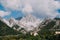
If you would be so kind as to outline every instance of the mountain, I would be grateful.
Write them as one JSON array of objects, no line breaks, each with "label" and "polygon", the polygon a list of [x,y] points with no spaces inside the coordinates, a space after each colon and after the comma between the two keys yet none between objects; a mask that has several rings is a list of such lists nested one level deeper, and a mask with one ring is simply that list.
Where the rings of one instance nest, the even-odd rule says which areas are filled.
[{"label": "mountain", "polygon": [[43,21],[40,27],[43,27],[41,28],[42,30],[49,29],[51,31],[60,31],[60,18],[53,18],[55,19],[51,20],[50,19],[45,21],[44,23]]},{"label": "mountain", "polygon": [[56,20],[60,20],[60,18],[53,18]]},{"label": "mountain", "polygon": [[[42,21],[43,20],[38,19],[34,16],[30,14],[28,15],[27,15],[20,20],[17,20],[13,18],[10,18],[9,23],[11,27],[15,25],[18,25],[20,27],[17,29],[18,31],[22,28],[23,28],[28,32],[34,30],[34,28],[38,28],[38,27]],[[16,29],[15,27],[14,29]]]},{"label": "mountain", "polygon": [[[4,39],[5,40],[9,39],[12,40],[14,39],[19,40],[38,40],[36,39],[41,40],[55,40],[56,36],[55,33],[57,30],[55,29],[60,29],[60,18],[50,19],[43,19],[45,20],[38,19],[34,16],[32,15],[28,15],[24,17],[21,18],[23,19],[17,20],[14,18],[10,18],[9,20],[3,19],[5,18],[0,17],[0,40]],[[4,36],[7,35],[9,36]],[[53,29],[53,30],[52,31],[52,29]],[[36,37],[36,35],[37,35],[37,36]]]},{"label": "mountain", "polygon": [[8,20],[4,19],[5,18],[0,17],[0,21],[1,21],[10,27],[11,26]]},{"label": "mountain", "polygon": [[55,18],[55,22],[56,22],[55,26],[52,28],[56,29],[60,29],[60,18]]},{"label": "mountain", "polygon": [[[30,14],[28,15],[27,15],[21,19],[19,20],[14,19],[16,18],[11,18],[8,20],[1,18],[0,19],[3,23],[5,23],[8,27],[12,28],[17,31],[21,31],[21,32],[26,33],[31,31],[32,32],[33,31],[38,30],[39,27],[38,27],[42,21],[43,20],[38,19],[34,16]],[[1,26],[2,26],[2,25],[1,24]],[[24,30],[22,30],[22,29],[23,29]]]},{"label": "mountain", "polygon": [[0,20],[0,36],[9,35],[14,35],[19,34],[21,33],[17,31],[12,28],[11,28],[3,22]]},{"label": "mountain", "polygon": [[[0,17],[0,24],[2,24],[0,25],[2,27],[0,28],[2,30],[3,29],[3,31],[6,30],[5,32],[7,31],[8,33],[7,34],[9,34],[8,30],[10,30],[10,34],[12,32],[12,30],[15,31],[13,33],[15,33],[16,32],[16,33],[19,33],[20,32],[24,33],[25,34],[30,32],[30,33],[33,33],[34,34],[34,33],[37,34],[38,31],[40,31],[40,30],[45,30],[46,29],[60,28],[60,18],[56,18],[52,20],[52,19],[44,19],[44,20],[41,20],[41,19],[36,18],[36,17],[30,14],[26,15],[25,17],[21,17],[21,18],[20,17],[15,19],[15,18],[12,18],[12,17],[9,20],[7,20],[1,17]],[[1,32],[1,31],[0,31]],[[16,31],[17,31],[17,32]]]},{"label": "mountain", "polygon": [[43,20],[38,19],[34,16],[30,14],[28,15],[27,15],[20,20],[20,25],[28,32],[34,30],[35,28],[39,28],[38,27],[42,21]]},{"label": "mountain", "polygon": [[9,21],[10,28],[11,27],[17,24],[18,22],[19,21],[14,19],[16,18],[11,18],[7,21]]}]

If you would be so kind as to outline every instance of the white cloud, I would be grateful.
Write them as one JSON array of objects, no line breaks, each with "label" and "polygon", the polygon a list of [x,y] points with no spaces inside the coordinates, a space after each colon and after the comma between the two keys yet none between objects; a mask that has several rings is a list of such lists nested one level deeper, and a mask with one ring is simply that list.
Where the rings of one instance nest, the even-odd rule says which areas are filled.
[{"label": "white cloud", "polygon": [[10,12],[1,11],[0,9],[0,16],[2,17],[6,16],[10,14]]},{"label": "white cloud", "polygon": [[55,16],[59,14],[55,11],[59,8],[60,8],[60,3],[57,2],[59,1],[49,0],[1,0],[1,4],[6,8],[8,8],[14,10],[19,10],[23,12],[24,13],[32,13],[37,15],[42,16],[45,18],[46,17],[52,18],[57,17]]},{"label": "white cloud", "polygon": [[24,5],[26,6],[22,9],[22,13],[23,12],[27,14],[28,13],[32,13],[33,11],[32,6],[31,6],[27,4],[28,5]]},{"label": "white cloud", "polygon": [[13,10],[17,10],[21,8],[20,4],[21,6],[21,4],[20,0],[2,0],[0,1],[2,5],[6,8],[13,9]]}]

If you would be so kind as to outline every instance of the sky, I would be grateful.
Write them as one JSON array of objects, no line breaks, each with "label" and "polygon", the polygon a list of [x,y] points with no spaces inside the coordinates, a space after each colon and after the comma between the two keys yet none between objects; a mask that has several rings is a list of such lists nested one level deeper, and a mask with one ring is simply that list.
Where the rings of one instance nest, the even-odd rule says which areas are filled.
[{"label": "sky", "polygon": [[38,18],[43,18],[41,19],[47,18],[51,18],[52,19],[56,17],[60,17],[60,0],[0,0],[0,16],[4,18],[9,19],[11,17],[17,18],[18,17],[22,17],[28,14],[31,14],[37,17]]}]

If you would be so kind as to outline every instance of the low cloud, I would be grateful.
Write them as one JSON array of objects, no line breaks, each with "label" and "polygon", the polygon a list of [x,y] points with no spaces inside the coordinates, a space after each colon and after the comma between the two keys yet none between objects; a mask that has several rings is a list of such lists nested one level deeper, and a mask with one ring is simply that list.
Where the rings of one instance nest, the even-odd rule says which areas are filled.
[{"label": "low cloud", "polygon": [[10,12],[2,11],[0,9],[0,16],[2,17],[6,16],[10,14]]},{"label": "low cloud", "polygon": [[26,13],[30,13],[37,16],[38,15],[44,18],[49,17],[49,18],[53,18],[57,16],[59,14],[55,11],[60,8],[59,2],[54,0],[1,0],[1,2],[0,2],[6,9],[17,10],[21,11],[26,14]]}]

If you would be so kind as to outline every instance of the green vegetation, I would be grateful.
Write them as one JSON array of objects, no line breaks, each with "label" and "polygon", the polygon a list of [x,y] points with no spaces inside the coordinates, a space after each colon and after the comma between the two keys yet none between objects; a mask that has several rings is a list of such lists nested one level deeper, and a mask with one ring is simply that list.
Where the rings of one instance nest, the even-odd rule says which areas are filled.
[{"label": "green vegetation", "polygon": [[48,30],[54,27],[53,26],[55,25],[55,21],[52,21],[48,23],[45,27],[41,29],[42,30],[38,32],[41,39],[42,40],[55,40],[55,34],[54,36],[55,32],[55,31]]},{"label": "green vegetation", "polygon": [[48,23],[43,29],[49,29],[53,28],[56,22],[54,21],[52,21]]},{"label": "green vegetation", "polygon": [[60,18],[55,18],[55,20],[60,20]]},{"label": "green vegetation", "polygon": [[9,35],[15,35],[20,34],[18,31],[14,30],[6,25],[6,24],[1,21],[0,22],[0,36]]},{"label": "green vegetation", "polygon": [[0,39],[3,40],[55,40],[55,37],[53,32],[52,34],[49,30],[48,33],[46,30],[40,33],[39,31],[39,35],[35,36],[29,34],[29,33],[25,35],[25,34],[13,35],[0,36]]}]

